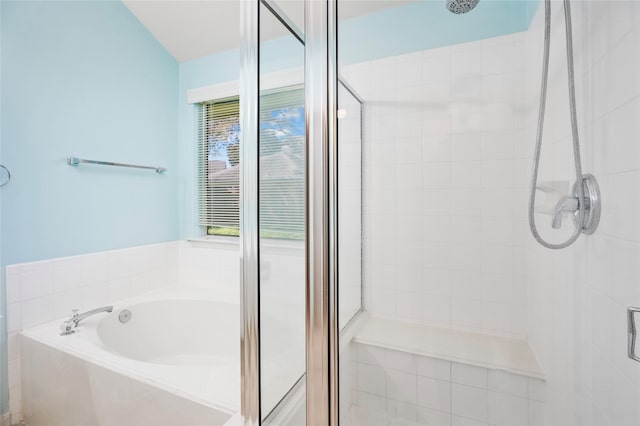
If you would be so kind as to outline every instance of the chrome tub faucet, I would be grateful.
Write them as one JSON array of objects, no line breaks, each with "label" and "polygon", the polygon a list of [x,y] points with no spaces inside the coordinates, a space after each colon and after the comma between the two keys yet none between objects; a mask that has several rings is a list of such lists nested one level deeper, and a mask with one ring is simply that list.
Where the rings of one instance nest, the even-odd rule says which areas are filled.
[{"label": "chrome tub faucet", "polygon": [[81,321],[93,315],[104,312],[110,313],[114,310],[112,305],[102,307],[98,308],[82,313],[78,313],[78,309],[73,309],[70,318],[64,321],[61,326],[61,335],[69,335],[74,333],[76,328]]}]

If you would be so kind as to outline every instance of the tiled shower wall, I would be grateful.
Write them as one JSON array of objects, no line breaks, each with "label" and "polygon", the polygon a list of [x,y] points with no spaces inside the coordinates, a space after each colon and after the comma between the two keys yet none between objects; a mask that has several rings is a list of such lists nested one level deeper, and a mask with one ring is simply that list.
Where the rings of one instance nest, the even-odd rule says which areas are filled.
[{"label": "tiled shower wall", "polygon": [[[573,2],[575,60],[578,114],[584,171],[595,174],[600,184],[603,206],[601,223],[594,235],[581,237],[573,247],[559,251],[544,249],[531,239],[527,239],[527,285],[529,340],[547,375],[547,388],[550,402],[544,421],[544,425],[640,425],[640,364],[627,358],[626,307],[640,305],[640,54],[640,5],[637,1]],[[551,58],[548,105],[541,173],[541,180],[563,182],[567,186],[575,180],[571,156],[563,14],[561,2],[553,2]],[[528,98],[527,141],[535,139],[542,48],[543,7],[534,20],[527,37],[526,83]],[[544,236],[558,242],[561,236],[549,229],[550,216],[536,215]],[[564,238],[574,225],[567,218]]]},{"label": "tiled shower wall", "polygon": [[354,343],[356,379],[353,384],[355,393],[354,404],[371,413],[385,412],[392,417],[435,426],[451,425],[540,426],[545,403],[545,386],[542,380],[512,373],[376,347],[365,344]]},{"label": "tiled shower wall", "polygon": [[364,299],[366,310],[377,316],[511,336],[526,336],[524,253],[526,229],[526,183],[529,171],[524,138],[524,112],[525,34],[519,33],[480,41],[418,52],[349,66],[341,71],[364,99],[363,187],[365,256]]}]

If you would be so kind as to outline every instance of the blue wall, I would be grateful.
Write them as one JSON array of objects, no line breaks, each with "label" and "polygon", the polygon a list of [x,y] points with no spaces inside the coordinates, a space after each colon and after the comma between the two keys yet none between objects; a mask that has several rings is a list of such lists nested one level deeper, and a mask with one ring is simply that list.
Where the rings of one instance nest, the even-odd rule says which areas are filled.
[{"label": "blue wall", "polygon": [[481,0],[477,7],[467,14],[457,15],[449,12],[445,6],[446,0],[425,0],[400,7],[392,8],[343,21],[339,24],[339,52],[341,64],[346,64],[370,60],[417,51],[478,40],[527,30],[540,0]]},{"label": "blue wall", "polygon": [[[12,170],[13,180],[2,190],[2,241],[3,265],[171,240],[178,238],[177,177],[177,156],[178,64],[138,21],[122,3],[113,1],[39,2],[2,1],[2,161]],[[93,166],[69,167],[64,160],[71,155],[93,159],[166,166],[169,170],[164,176],[153,172]]]},{"label": "blue wall", "polygon": [[[6,309],[6,288],[4,278],[4,274],[0,274],[0,314],[2,317],[0,320],[0,407],[0,416],[5,415],[9,410],[8,387],[8,357]],[[2,234],[1,205],[2,197],[2,192],[0,189],[0,237]],[[2,34],[2,8],[0,4],[0,37]],[[1,150],[1,144],[2,140],[0,136],[0,165],[2,161]],[[0,61],[0,82],[2,78],[2,67]],[[2,257],[2,248],[0,243],[0,265]],[[0,101],[2,98],[2,87],[0,84]],[[2,55],[2,45],[0,42],[0,59]],[[2,113],[2,102],[0,102],[0,117]],[[0,134],[1,134],[2,122],[0,118]],[[0,267],[0,272],[4,270]]]},{"label": "blue wall", "polygon": [[[173,240],[178,237],[177,176],[177,156],[178,64],[119,1],[33,2],[2,1],[0,7],[1,59],[0,88],[0,159],[12,172],[12,182],[0,190],[2,226],[0,250],[2,265]],[[165,177],[152,172],[89,166],[74,168],[67,166],[65,160],[68,155],[97,159],[166,166],[169,170]],[[0,323],[0,415],[8,412],[6,361],[6,323],[4,318]],[[4,317],[5,293],[3,272],[0,287],[0,313]]]}]

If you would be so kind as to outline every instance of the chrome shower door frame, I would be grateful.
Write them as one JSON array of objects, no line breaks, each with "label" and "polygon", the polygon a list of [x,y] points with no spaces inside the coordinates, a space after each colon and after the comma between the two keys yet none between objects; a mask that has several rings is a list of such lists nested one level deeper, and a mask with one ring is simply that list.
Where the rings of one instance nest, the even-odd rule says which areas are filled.
[{"label": "chrome shower door frame", "polygon": [[337,0],[305,0],[305,109],[307,154],[306,263],[306,369],[306,411],[307,425],[319,426],[338,425],[339,420],[338,393],[338,363],[337,238],[337,86],[338,82],[337,63]]},{"label": "chrome shower door frame", "polygon": [[240,211],[240,242],[241,248],[240,269],[240,326],[241,414],[243,424],[249,426],[258,426],[261,422],[260,391],[260,334],[259,321],[260,317],[259,290],[259,253],[258,190],[259,168],[258,153],[259,95],[259,0],[242,0],[240,17],[241,59],[239,87],[241,136],[240,153],[241,162],[240,185],[241,206]]}]

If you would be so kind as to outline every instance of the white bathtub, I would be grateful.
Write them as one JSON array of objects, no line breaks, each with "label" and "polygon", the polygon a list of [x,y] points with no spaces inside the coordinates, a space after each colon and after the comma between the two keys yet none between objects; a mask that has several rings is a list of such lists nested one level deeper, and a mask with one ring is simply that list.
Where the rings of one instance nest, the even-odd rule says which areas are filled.
[{"label": "white bathtub", "polygon": [[[135,426],[222,425],[239,409],[240,394],[239,347],[239,313],[237,304],[216,300],[199,290],[176,288],[114,305],[113,314],[102,313],[82,321],[73,335],[60,336],[60,319],[25,331],[22,338],[23,398],[25,419],[30,426],[88,426],[92,425]],[[131,319],[125,323],[120,322],[118,316],[123,309],[131,311]]]}]

